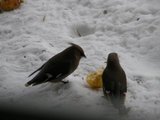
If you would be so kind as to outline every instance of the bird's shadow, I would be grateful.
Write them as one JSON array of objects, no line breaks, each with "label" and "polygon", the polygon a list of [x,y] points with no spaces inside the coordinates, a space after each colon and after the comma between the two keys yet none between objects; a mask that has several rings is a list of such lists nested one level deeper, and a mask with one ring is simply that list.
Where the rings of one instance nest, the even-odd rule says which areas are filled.
[{"label": "bird's shadow", "polygon": [[65,84],[60,82],[56,83],[49,83],[43,86],[40,87],[44,88],[40,91],[43,92],[50,91],[54,93],[61,93],[67,89],[69,89],[71,87],[71,83],[69,82]]},{"label": "bird's shadow", "polygon": [[106,100],[112,103],[110,104],[112,104],[114,108],[118,110],[119,114],[123,116],[128,114],[130,110],[130,108],[126,108],[125,104],[126,96],[125,94],[116,95],[110,94],[104,94],[105,99],[108,99]]}]

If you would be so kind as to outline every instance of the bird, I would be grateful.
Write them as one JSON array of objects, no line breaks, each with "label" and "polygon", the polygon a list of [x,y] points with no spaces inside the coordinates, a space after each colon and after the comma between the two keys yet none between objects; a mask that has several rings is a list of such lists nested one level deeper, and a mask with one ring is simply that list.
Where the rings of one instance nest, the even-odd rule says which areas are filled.
[{"label": "bird", "polygon": [[114,53],[110,53],[108,56],[106,68],[104,70],[102,74],[103,89],[103,93],[106,94],[104,95],[111,94],[115,96],[119,96],[126,93],[127,91],[127,81],[125,72],[121,66],[119,62],[118,54],[113,52]]},{"label": "bird", "polygon": [[71,46],[67,48],[61,52],[57,54],[51,58],[46,62],[39,68],[28,76],[29,77],[31,76],[35,73],[39,71],[39,72],[32,80],[28,81],[25,85],[27,87],[31,85],[33,86],[44,83],[49,82],[59,82],[68,83],[68,81],[63,81],[63,79],[70,75],[72,73],[76,70],[79,64],[80,60],[82,57],[86,58],[86,56],[83,50],[80,46],[73,43],[69,43]]}]

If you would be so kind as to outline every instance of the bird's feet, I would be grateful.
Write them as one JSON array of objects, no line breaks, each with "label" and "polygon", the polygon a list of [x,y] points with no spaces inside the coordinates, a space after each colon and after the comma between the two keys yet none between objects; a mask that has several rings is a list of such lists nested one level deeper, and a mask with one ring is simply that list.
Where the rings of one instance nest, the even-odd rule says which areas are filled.
[{"label": "bird's feet", "polygon": [[65,84],[69,83],[69,81],[60,81]]}]

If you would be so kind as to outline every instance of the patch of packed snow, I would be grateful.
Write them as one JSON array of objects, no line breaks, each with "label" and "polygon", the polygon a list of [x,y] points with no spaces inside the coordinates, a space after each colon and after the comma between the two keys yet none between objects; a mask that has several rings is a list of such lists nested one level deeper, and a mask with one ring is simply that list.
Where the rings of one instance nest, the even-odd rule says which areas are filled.
[{"label": "patch of packed snow", "polygon": [[[35,110],[39,109],[43,112],[59,113],[71,116],[84,116],[84,118],[113,119],[119,118],[130,120],[158,120],[160,117],[160,55],[160,2],[157,0],[150,1],[150,0],[91,0],[46,0],[48,1],[40,0],[24,0],[24,2],[20,8],[13,11],[0,14],[0,97],[0,104],[8,106],[19,107],[24,109]],[[128,90],[125,102],[125,107],[129,109],[126,115],[121,116],[116,108],[114,108],[112,104],[104,98],[102,89],[96,90],[96,91],[89,88],[85,80],[87,74],[101,67],[105,67],[105,62],[110,52],[117,52],[119,55],[120,62],[126,73],[128,82]],[[65,85],[61,83],[53,84],[49,83],[27,88],[23,85],[32,78],[26,77],[32,72],[38,68],[51,57],[68,47],[68,42],[72,42],[78,44],[84,49],[87,59],[82,59],[79,66],[75,72],[65,79],[71,81]]]}]

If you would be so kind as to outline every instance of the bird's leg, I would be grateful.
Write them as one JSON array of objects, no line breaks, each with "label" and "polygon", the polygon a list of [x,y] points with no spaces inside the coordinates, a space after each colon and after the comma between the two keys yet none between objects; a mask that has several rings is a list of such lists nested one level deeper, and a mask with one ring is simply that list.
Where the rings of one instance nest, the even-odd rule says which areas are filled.
[{"label": "bird's leg", "polygon": [[70,82],[68,81],[60,81],[65,84]]}]

